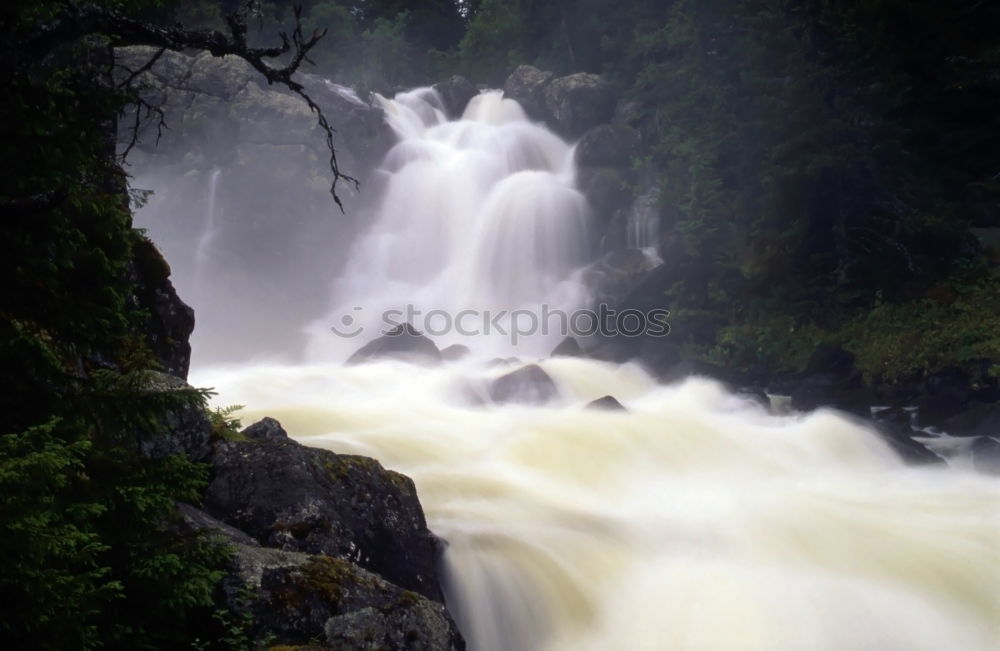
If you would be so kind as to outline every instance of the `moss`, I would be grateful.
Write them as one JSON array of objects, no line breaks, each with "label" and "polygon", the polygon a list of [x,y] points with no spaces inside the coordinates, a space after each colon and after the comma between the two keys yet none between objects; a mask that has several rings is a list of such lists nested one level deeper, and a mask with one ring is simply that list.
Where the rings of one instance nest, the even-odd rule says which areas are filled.
[{"label": "moss", "polygon": [[307,593],[322,595],[325,601],[335,609],[339,607],[346,591],[358,587],[373,591],[378,587],[375,580],[359,571],[354,565],[344,560],[327,556],[315,556],[305,563],[302,567],[296,581],[296,586],[301,590]]}]

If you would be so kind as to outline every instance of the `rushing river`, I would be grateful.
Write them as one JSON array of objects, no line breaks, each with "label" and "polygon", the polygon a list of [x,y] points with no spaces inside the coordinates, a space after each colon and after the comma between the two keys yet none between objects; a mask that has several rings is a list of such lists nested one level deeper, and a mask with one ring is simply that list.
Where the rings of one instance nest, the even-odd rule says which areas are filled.
[{"label": "rushing river", "polygon": [[[495,405],[481,399],[490,381],[525,362],[489,362],[497,354],[539,359],[560,339],[557,335],[528,337],[516,349],[503,337],[440,335],[439,344],[463,343],[473,350],[465,360],[424,367],[391,360],[344,366],[345,356],[377,333],[380,312],[410,304],[426,310],[579,308],[587,298],[572,273],[587,257],[587,206],[573,186],[572,147],[525,117],[519,106],[491,92],[474,99],[462,120],[447,122],[433,93],[425,88],[383,102],[400,142],[383,163],[382,196],[368,233],[361,238],[334,289],[331,315],[313,324],[309,359],[304,363],[195,368],[191,383],[218,389],[220,404],[245,403],[244,421],[272,415],[302,443],[370,456],[414,479],[431,529],[449,542],[442,569],[450,607],[473,650],[673,649],[938,651],[1000,649],[1000,480],[949,467],[909,468],[869,429],[832,412],[779,416],[704,379],[662,386],[637,366],[558,357],[540,362],[559,388],[559,397],[542,406]],[[585,409],[587,402],[611,393],[627,411]],[[336,337],[329,327],[363,327],[359,336]]]}]

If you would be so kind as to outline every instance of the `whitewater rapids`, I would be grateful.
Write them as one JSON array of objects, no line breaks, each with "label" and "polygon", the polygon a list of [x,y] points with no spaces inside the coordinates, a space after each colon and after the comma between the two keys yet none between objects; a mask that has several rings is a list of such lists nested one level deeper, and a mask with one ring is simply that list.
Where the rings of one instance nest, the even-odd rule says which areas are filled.
[{"label": "whitewater rapids", "polygon": [[[984,650],[1000,648],[1000,480],[964,470],[908,467],[870,430],[829,411],[779,417],[705,379],[691,379],[677,386],[660,386],[638,367],[559,357],[541,362],[560,387],[561,399],[544,407],[478,405],[469,397],[491,379],[514,368],[462,362],[430,368],[389,361],[356,366],[320,365],[209,369],[194,373],[193,384],[218,388],[220,404],[246,403],[245,421],[268,415],[279,419],[300,442],[344,453],[369,455],[414,479],[431,529],[449,542],[443,568],[449,605],[472,649],[547,650],[593,649]],[[608,393],[617,396],[628,412],[596,411],[583,405]]]}]

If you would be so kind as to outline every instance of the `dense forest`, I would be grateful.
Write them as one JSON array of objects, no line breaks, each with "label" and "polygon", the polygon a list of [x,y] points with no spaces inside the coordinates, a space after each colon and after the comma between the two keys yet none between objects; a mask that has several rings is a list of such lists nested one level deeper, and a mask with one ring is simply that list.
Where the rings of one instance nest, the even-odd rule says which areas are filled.
[{"label": "dense forest", "polygon": [[[761,377],[805,371],[818,350],[844,352],[867,385],[915,385],[942,374],[956,376],[982,401],[1000,398],[1000,4],[978,0],[729,0],[343,0],[304,3],[302,31],[329,30],[310,52],[311,70],[368,93],[425,85],[460,73],[479,86],[497,87],[521,63],[562,74],[583,71],[601,74],[615,86],[624,120],[643,137],[632,163],[631,192],[656,187],[664,269],[644,290],[671,310],[672,336],[660,344],[681,357]],[[127,176],[114,141],[114,121],[139,99],[134,89],[115,82],[109,45],[144,43],[128,31],[137,24],[228,30],[225,16],[242,8],[237,1],[99,0],[94,3],[12,0],[0,7],[0,80],[2,84],[0,210],[4,220],[0,361],[5,369],[0,446],[0,588],[5,606],[0,637],[16,648],[175,648],[199,637],[207,648],[244,648],[238,620],[213,605],[227,550],[176,527],[175,499],[197,503],[209,476],[206,466],[178,454],[149,458],[145,443],[176,424],[180,414],[205,410],[206,392],[189,388],[162,390],[163,342],[150,340],[151,287],[167,277],[167,266],[140,232],[133,229]],[[247,16],[249,47],[262,47],[297,28],[292,2],[251,2]],[[115,17],[77,30],[92,5]],[[231,437],[235,424],[214,412],[214,436]],[[208,40],[172,44],[210,49]],[[156,120],[155,107],[139,107],[146,117]]]}]

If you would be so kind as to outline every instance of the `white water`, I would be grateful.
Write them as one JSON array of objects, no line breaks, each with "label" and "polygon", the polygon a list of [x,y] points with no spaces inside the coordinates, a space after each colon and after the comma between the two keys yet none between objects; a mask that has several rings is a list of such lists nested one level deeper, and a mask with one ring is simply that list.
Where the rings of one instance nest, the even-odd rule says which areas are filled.
[{"label": "white water", "polygon": [[[432,530],[449,541],[446,563],[449,604],[474,649],[594,649],[983,650],[1000,648],[1000,481],[957,470],[907,468],[872,432],[833,413],[777,417],[703,379],[668,387],[657,384],[636,367],[555,358],[542,365],[559,383],[562,399],[547,407],[473,406],[467,396],[507,369],[467,363],[428,369],[393,361],[357,366],[321,365],[217,369],[195,374],[195,384],[220,388],[222,402],[248,404],[247,423],[265,415],[276,417],[305,444],[372,456],[414,478]],[[629,413],[586,410],[585,402],[611,392],[628,407]]]},{"label": "white water", "polygon": [[[572,148],[542,127],[528,122],[520,106],[494,90],[472,99],[461,120],[448,122],[435,91],[421,88],[381,102],[400,141],[382,163],[387,185],[367,234],[354,246],[344,275],[336,281],[333,300],[336,309],[311,328],[314,334],[310,354],[314,359],[345,359],[359,344],[384,329],[383,312],[412,305],[423,314],[411,320],[422,331],[444,329],[443,313],[455,315],[464,310],[475,310],[478,315],[523,309],[538,313],[542,304],[569,312],[585,303],[584,289],[568,279],[573,269],[587,261],[587,202],[573,186]],[[438,338],[442,344],[461,343],[495,355],[509,350],[509,337],[498,333],[472,338],[451,331]],[[546,337],[535,337],[519,345],[520,352],[547,353],[561,338],[555,331]],[[363,326],[364,334],[356,339],[331,336],[330,325],[343,326],[344,333]],[[466,330],[485,330],[472,326],[482,320],[469,316]],[[426,322],[423,315],[439,309],[439,319]]]},{"label": "white water", "polygon": [[[316,327],[313,362],[308,364],[196,369],[191,382],[219,389],[219,404],[246,403],[245,422],[267,415],[278,418],[300,441],[341,452],[367,454],[414,478],[431,529],[450,542],[443,569],[450,606],[473,650],[692,649],[932,651],[1000,649],[1000,481],[962,470],[908,468],[871,431],[830,412],[779,417],[700,378],[662,387],[636,366],[563,358],[541,362],[560,388],[560,399],[542,407],[481,404],[488,381],[514,368],[479,362],[505,342],[458,339],[480,350],[471,360],[429,368],[388,361],[352,366],[332,364],[376,333],[338,342],[323,323]],[[334,320],[356,305],[360,319],[399,302],[452,310],[488,306],[579,305],[580,291],[565,281],[581,253],[587,215],[572,185],[571,147],[526,121],[517,106],[489,93],[476,99],[461,122],[446,123],[431,93],[423,89],[384,103],[402,142],[388,155],[385,199],[335,292]],[[586,402],[607,394],[617,396],[628,412],[585,410]],[[534,346],[548,351],[549,341],[534,340]]]},{"label": "white water", "polygon": [[214,168],[209,176],[209,180],[204,219],[204,225],[195,251],[196,279],[200,285],[204,280],[205,267],[209,260],[212,246],[217,235],[216,214],[216,201],[218,184],[222,169]]}]

